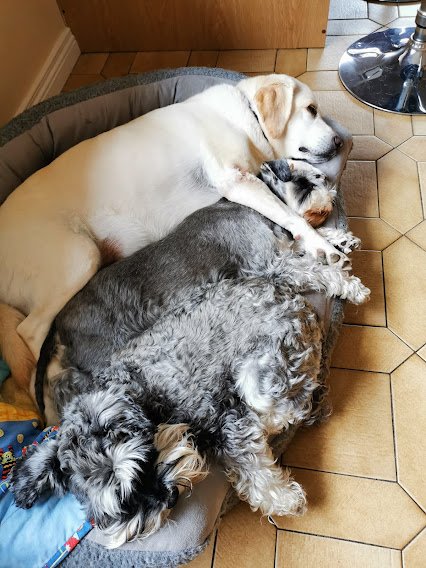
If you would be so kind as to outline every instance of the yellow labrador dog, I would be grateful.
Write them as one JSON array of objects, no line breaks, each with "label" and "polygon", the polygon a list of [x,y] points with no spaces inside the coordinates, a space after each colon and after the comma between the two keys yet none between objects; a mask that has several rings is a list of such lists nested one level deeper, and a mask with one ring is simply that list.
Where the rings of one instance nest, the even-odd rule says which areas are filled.
[{"label": "yellow labrador dog", "polygon": [[251,207],[292,233],[312,255],[325,254],[328,263],[348,269],[349,260],[329,244],[300,216],[278,199],[257,176],[262,162],[284,157],[317,163],[330,159],[343,142],[320,116],[313,93],[303,83],[284,75],[270,75],[246,79],[234,86],[226,84],[215,86],[183,102],[153,111],[128,123],[79,144],[33,175],[17,188],[0,208],[0,264],[3,268],[0,283],[0,300],[26,315],[19,320],[17,312],[3,306],[2,349],[11,364],[18,343],[16,330],[36,359],[53,319],[70,298],[80,290],[104,263],[129,255],[140,248],[167,235],[176,225],[193,212],[222,198]]}]

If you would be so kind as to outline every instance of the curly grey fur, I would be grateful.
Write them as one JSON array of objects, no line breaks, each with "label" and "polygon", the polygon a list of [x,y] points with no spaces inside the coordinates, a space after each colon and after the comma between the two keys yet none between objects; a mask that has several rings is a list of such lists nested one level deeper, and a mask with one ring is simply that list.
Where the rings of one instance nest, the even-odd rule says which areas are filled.
[{"label": "curly grey fur", "polygon": [[[65,488],[77,495],[98,524],[113,533],[112,547],[127,539],[148,534],[159,527],[183,478],[190,482],[201,474],[203,459],[221,463],[238,496],[266,514],[298,514],[305,509],[304,491],[274,461],[267,436],[320,417],[324,396],[315,396],[321,364],[322,329],[314,310],[300,293],[311,289],[359,303],[365,300],[367,291],[356,277],[293,252],[285,234],[253,210],[224,201],[190,215],[170,236],[99,272],[79,294],[73,298],[56,319],[56,341],[61,343],[59,361],[64,370],[52,379],[53,396],[63,421],[57,439],[36,450],[16,466],[11,485],[18,505],[29,507],[44,490],[62,494]],[[162,450],[155,441],[154,432],[161,424],[186,425],[194,440],[194,449],[177,467],[158,468],[157,457]],[[348,236],[339,234],[334,238],[348,243]],[[47,464],[49,475],[42,474]]]}]

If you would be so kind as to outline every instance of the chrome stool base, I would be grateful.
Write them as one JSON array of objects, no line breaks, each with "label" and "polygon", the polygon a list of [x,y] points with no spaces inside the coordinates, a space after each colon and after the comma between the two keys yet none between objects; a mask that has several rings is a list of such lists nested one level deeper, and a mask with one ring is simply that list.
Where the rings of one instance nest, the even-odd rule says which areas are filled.
[{"label": "chrome stool base", "polygon": [[340,77],[344,85],[356,98],[365,103],[376,108],[391,112],[415,114],[426,114],[426,42],[414,39],[416,28],[397,28],[373,33],[355,42],[347,49],[340,62],[339,71]]}]

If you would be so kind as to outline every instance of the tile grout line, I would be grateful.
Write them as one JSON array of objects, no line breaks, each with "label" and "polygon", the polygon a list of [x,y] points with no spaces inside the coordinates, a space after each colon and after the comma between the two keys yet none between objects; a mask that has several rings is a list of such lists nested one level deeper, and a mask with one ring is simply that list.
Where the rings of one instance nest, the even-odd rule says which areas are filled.
[{"label": "tile grout line", "polygon": [[390,550],[395,550],[400,551],[401,549],[393,547],[375,544],[347,538],[333,536],[317,534],[318,533],[312,533],[290,529],[282,528],[277,529],[283,532],[288,532],[296,534],[300,534],[318,537],[319,538],[326,538],[345,542],[349,542],[369,546]]},{"label": "tile grout line", "polygon": [[[412,352],[410,356],[414,353],[415,353],[415,349],[408,344],[406,340],[399,336],[392,328],[388,327],[389,331],[409,348],[411,351]],[[408,357],[403,361],[404,363],[408,358]],[[419,249],[422,250],[424,249]],[[416,246],[418,246],[417,244]],[[418,248],[420,248],[419,246]]]},{"label": "tile grout line", "polygon": [[426,509],[423,508],[417,501],[402,484],[398,481],[397,483],[399,486],[404,492],[415,504],[420,511],[425,515],[426,515]]},{"label": "tile grout line", "polygon": [[218,527],[215,532],[214,539],[213,547],[211,564],[210,568],[214,568],[215,558],[217,542],[218,537],[219,527]]},{"label": "tile grout line", "polygon": [[398,454],[398,450],[396,433],[395,422],[395,414],[394,397],[392,385],[392,376],[390,373],[389,380],[390,397],[391,405],[392,431],[393,436],[394,458],[396,478],[398,485],[400,485],[399,481],[398,458],[397,459]]},{"label": "tile grout line", "polygon": [[[383,326],[376,325],[354,324],[347,324],[343,323],[343,325],[345,325],[348,327],[367,327],[379,329],[386,329],[390,332],[402,342],[405,346],[409,348],[412,353],[410,354],[413,354],[416,350],[408,344],[406,340],[405,340],[396,333],[392,328]],[[409,357],[405,358],[403,362],[407,360],[408,358]],[[416,245],[420,250],[424,250],[422,249]],[[356,370],[364,370],[362,369],[353,369]],[[388,371],[382,371],[386,373]],[[337,367],[340,368],[345,368],[343,367]],[[393,369],[391,372],[396,369]],[[398,364],[399,368],[400,364]]]},{"label": "tile grout line", "polygon": [[412,539],[408,541],[408,543],[401,549],[401,553],[402,552],[423,532],[426,530],[426,524]]},{"label": "tile grout line", "polygon": [[392,370],[392,371],[389,372],[389,375],[391,375],[397,370],[411,357],[415,354],[416,354],[413,350],[412,353]]},{"label": "tile grout line", "polygon": [[[402,362],[398,363],[396,367],[389,371],[382,371],[367,369],[360,368],[344,367],[333,366],[332,368],[343,370],[357,371],[384,374],[391,374],[410,358],[410,357],[416,353],[412,348],[408,348],[412,351]],[[392,333],[393,333],[391,329],[381,326],[357,326],[360,327],[374,327],[382,329],[388,329]],[[397,335],[396,337],[400,339]],[[349,324],[352,325],[354,324]]]},{"label": "tile grout line", "polygon": [[422,189],[421,184],[421,178],[420,174],[419,165],[420,162],[417,161],[416,163],[418,179],[419,183],[419,187],[420,197],[421,206],[422,210],[423,218],[425,218],[425,212],[426,210],[425,205],[426,205],[423,201]]},{"label": "tile grout line", "polygon": [[[379,184],[378,165],[378,160],[375,160],[375,164],[376,184],[376,188],[377,202],[377,206],[378,210],[379,218],[381,218],[380,203],[379,188]],[[373,123],[374,121],[374,116],[373,118]]]},{"label": "tile grout line", "polygon": [[105,80],[106,78],[103,74],[104,69],[111,54],[111,52],[108,52],[108,56],[106,60],[105,61],[104,66],[103,64],[101,71],[100,69],[100,74]]},{"label": "tile grout line", "polygon": [[382,281],[383,287],[384,307],[385,323],[385,327],[388,329],[387,305],[386,289],[385,272],[384,268],[383,251],[380,251],[381,264],[382,270]]},{"label": "tile grout line", "polygon": [[354,478],[359,479],[364,479],[369,480],[376,481],[380,483],[385,482],[383,483],[399,484],[397,479],[393,480],[366,476],[337,472],[325,470],[311,468],[305,467],[300,467],[296,465],[286,463],[282,466],[288,467],[294,469],[306,471],[313,471],[328,474]]},{"label": "tile grout line", "polygon": [[277,564],[278,543],[278,528],[275,524],[275,539],[274,558],[274,568],[279,568],[279,566]]},{"label": "tile grout line", "polygon": [[362,370],[358,369],[346,369],[341,367],[331,366],[330,369],[348,370],[356,372],[360,371],[365,373],[378,374],[383,375],[387,375],[391,374],[389,372],[381,371]]},{"label": "tile grout line", "polygon": [[192,50],[189,50],[189,55],[186,65],[187,68],[188,66],[188,64],[191,58],[191,56],[194,50],[190,49]]}]

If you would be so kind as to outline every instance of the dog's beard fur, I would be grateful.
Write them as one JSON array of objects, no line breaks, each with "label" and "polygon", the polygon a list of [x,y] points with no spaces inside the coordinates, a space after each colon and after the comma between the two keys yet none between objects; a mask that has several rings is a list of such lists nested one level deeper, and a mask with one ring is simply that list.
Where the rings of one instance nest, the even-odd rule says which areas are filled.
[{"label": "dog's beard fur", "polygon": [[187,424],[160,424],[154,438],[157,451],[159,452],[156,465],[157,471],[165,476],[166,483],[173,483],[180,488],[178,492],[182,493],[185,488],[192,491],[192,485],[201,482],[208,474],[205,458],[199,454],[196,448],[194,438],[190,432]]},{"label": "dog's beard fur", "polygon": [[[208,475],[205,460],[197,451],[192,435],[187,424],[160,424],[154,437],[154,444],[158,454],[156,461],[155,468],[158,476],[163,479],[163,483],[168,487],[177,487],[180,495],[187,489],[192,490],[193,484],[200,482]],[[107,544],[108,548],[114,548],[123,544],[127,541],[146,538],[159,530],[170,514],[172,507],[161,510],[147,518],[143,525],[139,514],[126,523],[114,524],[104,534],[112,534]]]},{"label": "dog's beard fur", "polygon": [[[177,487],[180,495],[186,489],[192,489],[192,485],[201,481],[209,474],[205,466],[205,460],[198,452],[195,446],[193,437],[187,424],[160,424],[154,437],[154,446],[158,454],[154,469],[155,473],[166,487]],[[146,538],[157,531],[167,519],[172,509],[158,503],[157,508],[153,507],[149,516],[143,516],[140,511],[129,520],[117,520],[102,531],[107,537],[107,547],[115,548],[129,541]],[[135,471],[139,470],[136,457],[128,453],[126,448],[122,447],[123,454],[119,469],[115,474],[122,482],[127,481],[126,486],[121,485],[123,490],[119,501],[114,500],[114,510],[116,517],[123,506],[123,502],[128,501],[135,489],[131,480],[135,478]],[[107,510],[108,496],[106,496],[100,506]],[[133,498],[137,500],[139,495],[135,494]]]}]

